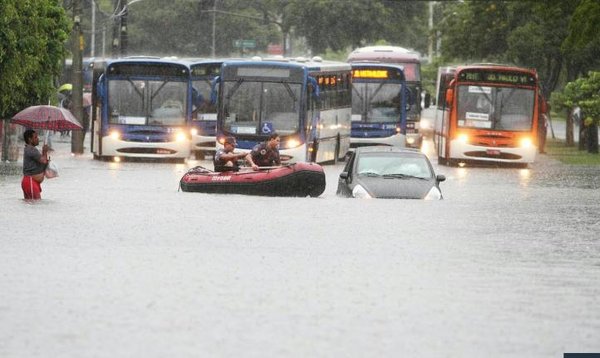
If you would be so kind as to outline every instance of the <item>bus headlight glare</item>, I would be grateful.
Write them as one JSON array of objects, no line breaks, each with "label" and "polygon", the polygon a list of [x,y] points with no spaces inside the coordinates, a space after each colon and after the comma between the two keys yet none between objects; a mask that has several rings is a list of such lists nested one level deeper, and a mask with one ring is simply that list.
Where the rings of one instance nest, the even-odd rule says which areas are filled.
[{"label": "bus headlight glare", "polygon": [[186,140],[186,136],[185,133],[181,132],[177,132],[175,136],[175,140],[178,142],[182,142]]},{"label": "bus headlight glare", "polygon": [[192,128],[190,132],[192,136],[193,135],[194,136],[198,134],[198,129],[194,128]]},{"label": "bus headlight glare", "polygon": [[300,141],[296,139],[289,139],[286,143],[286,148],[296,148],[296,147],[300,146]]},{"label": "bus headlight glare", "polygon": [[464,134],[459,134],[457,138],[459,142],[464,143],[462,144],[467,144],[468,142],[468,135]]},{"label": "bus headlight glare", "polygon": [[410,144],[414,144],[415,142],[415,138],[411,137],[407,137],[406,140],[407,143]]},{"label": "bus headlight glare", "polygon": [[109,134],[110,137],[114,140],[119,140],[121,136],[119,131],[115,130],[112,130]]},{"label": "bus headlight glare", "polygon": [[532,144],[531,138],[527,137],[524,137],[520,139],[520,146],[523,148],[528,148],[532,147],[533,143]]}]

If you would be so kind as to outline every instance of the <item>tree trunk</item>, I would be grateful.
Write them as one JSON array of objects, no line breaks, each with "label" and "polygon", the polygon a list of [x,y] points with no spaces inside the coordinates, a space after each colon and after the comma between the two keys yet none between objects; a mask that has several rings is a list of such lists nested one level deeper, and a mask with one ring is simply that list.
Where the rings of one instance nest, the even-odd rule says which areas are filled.
[{"label": "tree trunk", "polygon": [[573,111],[569,109],[567,110],[566,125],[566,138],[565,136],[566,142],[566,146],[572,146],[574,145],[574,141],[573,114],[572,116]]},{"label": "tree trunk", "polygon": [[599,153],[598,134],[598,125],[595,123],[588,126],[586,126],[586,138],[587,150],[589,153],[593,153],[595,154]]}]

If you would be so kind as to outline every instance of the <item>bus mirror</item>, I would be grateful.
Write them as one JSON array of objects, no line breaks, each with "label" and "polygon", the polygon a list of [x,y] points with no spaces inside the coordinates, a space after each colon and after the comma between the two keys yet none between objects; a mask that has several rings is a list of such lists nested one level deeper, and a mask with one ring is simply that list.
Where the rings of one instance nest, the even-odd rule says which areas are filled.
[{"label": "bus mirror", "polygon": [[101,76],[98,81],[97,85],[96,86],[96,91],[95,95],[98,99],[102,100],[104,97],[105,88],[103,78],[103,76]]},{"label": "bus mirror", "polygon": [[319,99],[320,95],[319,88],[317,81],[314,77],[308,77],[308,86],[309,92],[315,100]]},{"label": "bus mirror", "polygon": [[452,105],[454,95],[454,91],[452,88],[448,88],[446,91],[445,102],[446,100],[446,105],[447,107],[451,107]]},{"label": "bus mirror", "polygon": [[542,98],[540,101],[540,112],[543,113],[548,113],[550,106],[548,102],[547,102]]},{"label": "bus mirror", "polygon": [[212,105],[216,105],[217,101],[217,91],[218,85],[221,81],[220,76],[217,76],[212,80],[211,85],[211,94],[210,98],[211,102]]},{"label": "bus mirror", "polygon": [[429,108],[431,104],[431,95],[427,92],[425,92],[424,104],[424,108]]}]

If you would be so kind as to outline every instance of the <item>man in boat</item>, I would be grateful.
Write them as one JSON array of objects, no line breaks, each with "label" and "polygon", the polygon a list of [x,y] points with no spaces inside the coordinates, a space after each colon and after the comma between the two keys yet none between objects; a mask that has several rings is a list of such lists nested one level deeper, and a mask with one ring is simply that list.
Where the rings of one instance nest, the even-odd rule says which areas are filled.
[{"label": "man in boat", "polygon": [[246,160],[254,170],[259,170],[259,167],[270,166],[276,166],[281,165],[281,162],[279,152],[280,136],[276,133],[272,133],[266,141],[255,146],[250,153],[246,156]]},{"label": "man in boat", "polygon": [[218,172],[229,171],[238,171],[239,169],[238,160],[242,159],[246,157],[246,153],[234,153],[235,148],[237,143],[234,137],[226,137],[223,143],[224,147],[220,149],[215,153],[214,160],[214,170]]}]

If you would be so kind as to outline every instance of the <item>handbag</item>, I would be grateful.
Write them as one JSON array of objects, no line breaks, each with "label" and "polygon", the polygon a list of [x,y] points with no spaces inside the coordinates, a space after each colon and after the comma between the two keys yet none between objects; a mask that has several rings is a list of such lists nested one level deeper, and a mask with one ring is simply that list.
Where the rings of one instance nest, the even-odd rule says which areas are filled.
[{"label": "handbag", "polygon": [[55,161],[49,161],[44,172],[45,177],[51,179],[59,176],[59,173],[57,165],[53,162]]}]

